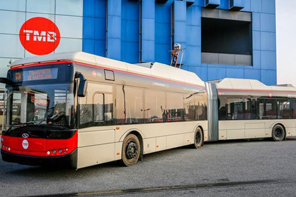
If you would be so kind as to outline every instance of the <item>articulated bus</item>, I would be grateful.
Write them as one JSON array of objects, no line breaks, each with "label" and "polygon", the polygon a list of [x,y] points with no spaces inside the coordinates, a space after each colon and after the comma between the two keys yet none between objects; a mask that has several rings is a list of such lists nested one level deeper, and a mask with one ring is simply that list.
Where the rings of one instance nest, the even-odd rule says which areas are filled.
[{"label": "articulated bus", "polygon": [[235,79],[226,79],[219,81],[203,82],[196,74],[180,69],[157,63],[130,64],[81,52],[55,54],[38,57],[33,57],[15,61],[11,66],[6,78],[1,78],[0,82],[5,83],[7,92],[6,113],[3,135],[1,139],[1,152],[3,161],[32,165],[67,165],[76,169],[117,160],[126,166],[130,166],[143,159],[143,155],[182,146],[190,145],[196,148],[200,147],[207,141],[254,138],[272,138],[277,141],[283,140],[288,136],[296,135],[296,89],[292,87],[266,86],[257,80]]}]

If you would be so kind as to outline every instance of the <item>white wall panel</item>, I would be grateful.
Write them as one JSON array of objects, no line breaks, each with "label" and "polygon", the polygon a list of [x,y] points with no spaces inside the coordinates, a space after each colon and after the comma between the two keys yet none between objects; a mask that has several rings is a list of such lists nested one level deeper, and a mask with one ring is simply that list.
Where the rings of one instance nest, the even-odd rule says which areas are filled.
[{"label": "white wall panel", "polygon": [[65,52],[78,51],[82,51],[82,39],[75,39],[65,38],[61,38],[60,43],[59,45],[55,51],[55,53]]},{"label": "white wall panel", "polygon": [[[5,77],[7,76],[7,72],[9,68],[7,65],[9,65],[9,61],[11,60],[12,62],[18,59],[6,58],[0,58],[0,77]],[[4,87],[5,85],[6,84],[0,83],[0,88]]]},{"label": "white wall panel", "polygon": [[37,17],[43,17],[49,19],[53,22],[55,22],[55,16],[51,14],[34,13],[26,13],[26,21],[32,18]]},{"label": "white wall panel", "polygon": [[67,15],[82,16],[83,14],[83,0],[56,0],[56,14]]},{"label": "white wall panel", "polygon": [[3,10],[8,10],[21,11],[25,11],[26,7],[26,1],[24,0],[0,0],[0,8]]},{"label": "white wall panel", "polygon": [[0,34],[0,57],[11,58],[24,58],[24,49],[21,44],[19,40],[19,36],[17,35],[12,35]]},{"label": "white wall panel", "polygon": [[82,38],[82,17],[66,16],[56,15],[56,24],[58,27],[60,31],[61,35],[61,37],[74,38]]},{"label": "white wall panel", "polygon": [[27,12],[32,12],[45,13],[54,14],[55,12],[55,0],[27,0]]},{"label": "white wall panel", "polygon": [[19,34],[19,31],[21,27],[25,21],[25,14],[24,12],[6,11],[0,11],[0,33],[13,34]]}]

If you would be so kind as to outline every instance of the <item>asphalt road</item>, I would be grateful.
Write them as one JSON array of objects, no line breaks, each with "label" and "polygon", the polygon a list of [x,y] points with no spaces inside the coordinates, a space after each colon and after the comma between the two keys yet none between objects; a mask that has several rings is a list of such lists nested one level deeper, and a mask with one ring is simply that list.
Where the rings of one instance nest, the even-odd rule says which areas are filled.
[{"label": "asphalt road", "polygon": [[111,196],[117,195],[122,196],[239,196],[296,196],[296,138],[292,138],[282,142],[274,142],[269,140],[247,141],[234,141],[228,142],[208,143],[198,150],[185,147],[152,154],[144,156],[144,161],[132,167],[120,167],[115,162],[87,168],[76,171],[68,169],[45,169],[15,164],[0,162],[0,196],[34,196],[38,195],[47,196],[92,196],[98,196],[102,195]]}]

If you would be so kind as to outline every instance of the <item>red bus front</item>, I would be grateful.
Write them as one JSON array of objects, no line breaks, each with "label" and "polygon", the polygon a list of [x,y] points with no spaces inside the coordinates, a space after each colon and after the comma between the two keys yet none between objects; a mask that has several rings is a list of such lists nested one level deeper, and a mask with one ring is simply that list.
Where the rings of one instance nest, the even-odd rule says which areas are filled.
[{"label": "red bus front", "polygon": [[13,82],[13,84],[6,85],[7,93],[7,104],[6,117],[4,129],[1,139],[1,153],[3,161],[32,165],[47,165],[51,166],[64,165],[76,167],[77,159],[77,137],[76,116],[74,89],[74,83],[73,68],[70,62],[54,63],[16,67],[9,70],[7,78]]}]

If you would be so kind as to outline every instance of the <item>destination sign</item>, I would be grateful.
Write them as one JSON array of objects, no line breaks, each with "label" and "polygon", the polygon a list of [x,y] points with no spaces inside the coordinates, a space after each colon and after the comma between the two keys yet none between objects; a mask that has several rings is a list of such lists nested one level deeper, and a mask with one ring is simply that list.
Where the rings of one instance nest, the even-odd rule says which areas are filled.
[{"label": "destination sign", "polygon": [[14,80],[17,81],[29,81],[42,80],[57,79],[58,73],[58,68],[48,68],[46,69],[30,70],[26,70],[22,72],[16,72],[14,76]]}]

